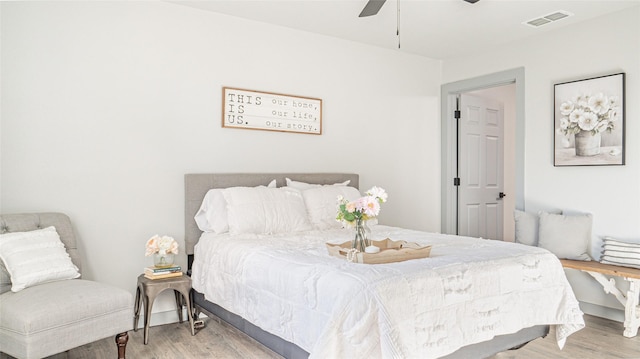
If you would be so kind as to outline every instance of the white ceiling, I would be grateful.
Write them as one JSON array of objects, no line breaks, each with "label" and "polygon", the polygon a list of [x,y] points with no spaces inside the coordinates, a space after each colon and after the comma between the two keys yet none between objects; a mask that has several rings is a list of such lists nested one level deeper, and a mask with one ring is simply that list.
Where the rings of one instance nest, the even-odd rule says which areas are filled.
[{"label": "white ceiling", "polygon": [[[396,35],[398,2],[400,7],[400,51],[416,54],[436,59],[452,58],[493,46],[505,44],[530,36],[628,8],[640,6],[640,0],[481,0],[474,5],[461,0],[388,0],[377,15],[365,18],[357,17],[368,0],[201,0],[197,1],[171,1],[176,3],[200,9],[311,32],[350,40],[390,49],[398,49],[398,39]],[[532,19],[553,13],[559,10],[571,12],[573,16],[535,28],[521,24]]]}]

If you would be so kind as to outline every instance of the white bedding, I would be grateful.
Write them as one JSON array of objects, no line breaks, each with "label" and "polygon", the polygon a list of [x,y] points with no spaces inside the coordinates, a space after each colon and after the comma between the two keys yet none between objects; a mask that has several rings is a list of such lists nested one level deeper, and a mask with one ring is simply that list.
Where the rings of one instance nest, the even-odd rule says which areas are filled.
[{"label": "white bedding", "polygon": [[542,324],[556,325],[558,346],[562,347],[567,336],[584,327],[583,315],[557,258],[545,249],[510,243],[428,233],[378,225],[372,227],[374,239],[404,240],[433,245],[430,258],[380,265],[354,264],[328,255],[324,242],[340,243],[352,238],[349,230],[314,231],[287,235],[237,235],[204,233],[196,246],[192,277],[194,289],[204,294],[206,299],[248,320],[262,329],[296,344],[311,354],[311,358],[436,358],[453,352],[463,346],[488,340],[498,335],[514,333],[524,328]]}]

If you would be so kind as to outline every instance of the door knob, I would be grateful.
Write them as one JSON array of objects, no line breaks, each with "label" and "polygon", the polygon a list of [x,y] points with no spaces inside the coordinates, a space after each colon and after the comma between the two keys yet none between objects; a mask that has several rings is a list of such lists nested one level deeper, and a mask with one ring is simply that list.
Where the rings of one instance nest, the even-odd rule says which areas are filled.
[{"label": "door knob", "polygon": [[504,192],[500,192],[499,194],[499,198],[498,196],[497,200],[500,200],[504,198],[505,196],[506,198],[506,194]]}]

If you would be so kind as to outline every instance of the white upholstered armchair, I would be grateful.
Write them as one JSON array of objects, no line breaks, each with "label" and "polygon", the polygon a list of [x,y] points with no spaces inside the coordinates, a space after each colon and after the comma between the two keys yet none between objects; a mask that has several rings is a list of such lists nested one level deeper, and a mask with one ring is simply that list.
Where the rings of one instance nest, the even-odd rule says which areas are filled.
[{"label": "white upholstered armchair", "polygon": [[[76,240],[69,217],[60,213],[41,213],[37,214],[14,214],[0,215],[0,307],[0,351],[18,358],[40,358],[58,353],[111,336],[115,336],[118,358],[124,358],[128,338],[127,331],[132,328],[133,302],[131,293],[122,289],[93,281],[77,278],[80,272],[81,262]],[[36,273],[39,263],[24,265],[25,261],[47,262],[46,270]],[[62,260],[47,258],[62,250]],[[55,242],[58,236],[64,247]],[[64,250],[69,254],[72,264],[66,257]],[[58,269],[63,265],[66,260],[67,268]],[[52,234],[51,226],[56,229]],[[49,244],[53,246],[42,249]]]}]

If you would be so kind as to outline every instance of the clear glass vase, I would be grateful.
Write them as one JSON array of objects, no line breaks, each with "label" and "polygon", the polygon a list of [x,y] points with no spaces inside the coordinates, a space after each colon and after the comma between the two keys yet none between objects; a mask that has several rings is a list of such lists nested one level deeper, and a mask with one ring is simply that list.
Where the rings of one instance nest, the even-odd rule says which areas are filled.
[{"label": "clear glass vase", "polygon": [[154,266],[159,268],[168,267],[172,266],[174,263],[174,254],[172,253],[164,253],[166,254],[155,253],[154,256]]},{"label": "clear glass vase", "polygon": [[370,231],[366,224],[366,220],[360,218],[355,221],[355,234],[354,239],[352,243],[352,248],[364,253],[366,248],[371,244],[369,239]]}]

